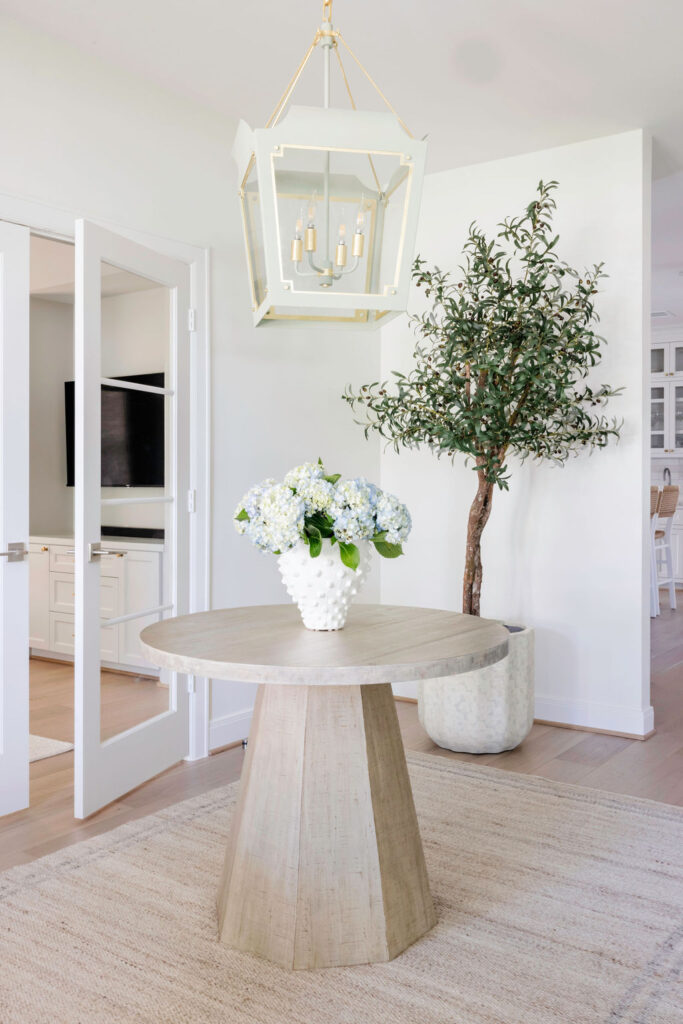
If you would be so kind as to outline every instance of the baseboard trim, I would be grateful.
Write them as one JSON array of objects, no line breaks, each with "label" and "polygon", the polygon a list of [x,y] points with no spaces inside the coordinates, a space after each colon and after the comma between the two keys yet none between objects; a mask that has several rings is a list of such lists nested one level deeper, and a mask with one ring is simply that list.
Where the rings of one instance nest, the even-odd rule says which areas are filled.
[{"label": "baseboard trim", "polygon": [[248,708],[241,711],[235,712],[212,719],[210,723],[209,744],[210,752],[235,745],[248,736],[252,717],[252,709]]},{"label": "baseboard trim", "polygon": [[534,724],[544,725],[577,731],[612,736],[633,740],[641,741],[645,741],[652,737],[656,732],[655,728],[645,734],[638,734],[589,726],[575,725],[543,719],[535,718]]},{"label": "baseboard trim", "polygon": [[643,740],[651,735],[654,729],[654,711],[652,707],[636,708],[615,704],[610,704],[584,700],[565,700],[537,695],[535,701],[535,720],[539,722],[611,735],[619,735],[627,738]]},{"label": "baseboard trim", "polygon": [[[648,739],[656,733],[653,722],[650,718],[651,726],[648,730],[641,733],[620,729],[607,728],[600,725],[589,725],[542,717],[534,717],[535,724],[545,725],[578,731],[619,737],[633,740],[644,741]],[[398,702],[417,704],[416,698],[394,694],[394,699]],[[646,711],[643,715],[644,723],[648,723],[649,716]],[[617,709],[617,711],[627,710],[631,714],[630,709]],[[614,709],[610,707],[607,712],[611,713]],[[600,705],[601,712],[604,713],[605,709]],[[585,711],[585,708],[580,708],[579,711]],[[650,707],[649,712],[653,712]]]},{"label": "baseboard trim", "polygon": [[[134,668],[128,669],[124,669],[111,667],[113,663],[101,662],[101,667],[110,673],[154,681],[166,687],[169,684],[160,682],[159,673],[149,669],[139,669],[137,672]],[[53,652],[47,656],[37,653],[30,649],[29,656],[29,660],[36,660],[63,665],[67,664],[74,665],[74,657],[66,655],[62,656]]]}]

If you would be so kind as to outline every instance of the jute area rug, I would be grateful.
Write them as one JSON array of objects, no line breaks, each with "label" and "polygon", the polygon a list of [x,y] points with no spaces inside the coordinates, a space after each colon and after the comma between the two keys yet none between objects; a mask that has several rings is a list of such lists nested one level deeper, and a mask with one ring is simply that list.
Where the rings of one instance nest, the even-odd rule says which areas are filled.
[{"label": "jute area rug", "polygon": [[676,1024],[683,1021],[681,970],[683,966],[683,809],[424,755],[410,755],[410,768],[439,922],[433,931],[390,964],[290,973],[252,956],[235,952],[217,943],[214,900],[236,788],[224,786],[0,876],[0,1021],[4,1024],[357,1024]]},{"label": "jute area rug", "polygon": [[74,748],[72,743],[31,734],[29,737],[29,762],[31,763],[63,753],[68,752]]}]

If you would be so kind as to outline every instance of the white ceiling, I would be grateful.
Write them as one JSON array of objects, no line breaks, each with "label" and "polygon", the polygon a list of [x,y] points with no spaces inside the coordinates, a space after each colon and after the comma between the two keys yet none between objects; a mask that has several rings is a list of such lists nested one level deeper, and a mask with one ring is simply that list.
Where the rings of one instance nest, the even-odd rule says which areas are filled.
[{"label": "white ceiling", "polygon": [[[655,133],[657,174],[683,169],[683,4],[678,0],[481,0],[467,3],[436,0],[334,0],[334,21],[415,133],[430,135],[430,170],[440,169],[644,126]],[[88,0],[0,0],[0,11],[232,117],[244,117],[256,126],[264,122],[301,58],[321,18],[321,0]],[[317,101],[320,85],[320,56],[302,84],[301,101]],[[343,87],[338,83],[332,102],[347,105]],[[368,93],[358,85],[359,98],[367,106]],[[360,83],[358,70],[353,68],[352,83]]]},{"label": "white ceiling", "polygon": [[[683,324],[683,319],[683,187],[683,3],[679,0],[480,0],[467,4],[438,0],[334,0],[334,21],[416,135],[430,135],[430,171],[501,157],[639,127],[647,128],[653,133],[655,169],[656,183],[653,228],[653,308],[667,308]],[[234,118],[243,117],[256,126],[265,122],[311,39],[322,14],[319,0],[116,0],[0,0],[0,11],[100,58]],[[321,62],[315,53],[295,95],[297,102],[320,102]],[[350,59],[345,60],[359,106],[379,108],[379,103]],[[343,85],[337,77],[332,94],[333,104],[347,105]]]},{"label": "white ceiling", "polygon": [[[30,292],[32,297],[72,304],[74,300],[75,265],[73,244],[57,241],[32,234],[30,254]],[[104,297],[124,294],[159,287],[158,283],[103,263],[101,269],[101,292]]]}]

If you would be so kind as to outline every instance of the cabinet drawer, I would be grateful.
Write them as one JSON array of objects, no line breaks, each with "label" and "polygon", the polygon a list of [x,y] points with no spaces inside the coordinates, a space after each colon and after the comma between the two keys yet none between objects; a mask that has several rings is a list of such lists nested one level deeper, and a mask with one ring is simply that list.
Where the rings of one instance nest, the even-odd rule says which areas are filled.
[{"label": "cabinet drawer", "polygon": [[50,571],[73,571],[74,567],[74,559],[73,546],[50,545],[49,555],[50,557]]},{"label": "cabinet drawer", "polygon": [[[75,630],[74,616],[63,613],[52,612],[50,616],[50,649],[58,653],[69,655],[74,655]],[[100,629],[100,657],[106,661],[115,663],[118,659],[118,632],[116,627],[108,627]]]},{"label": "cabinet drawer", "polygon": [[[50,572],[74,572],[75,566],[75,557],[73,553],[73,546],[50,545]],[[121,552],[116,554],[103,556],[98,559],[101,577],[109,577],[120,578],[122,575],[125,552]]]},{"label": "cabinet drawer", "polygon": [[[50,611],[74,614],[75,588],[74,575],[70,573],[50,572]],[[119,615],[119,594],[118,579],[109,577],[102,577],[100,584],[100,614],[102,618],[110,618]]]}]

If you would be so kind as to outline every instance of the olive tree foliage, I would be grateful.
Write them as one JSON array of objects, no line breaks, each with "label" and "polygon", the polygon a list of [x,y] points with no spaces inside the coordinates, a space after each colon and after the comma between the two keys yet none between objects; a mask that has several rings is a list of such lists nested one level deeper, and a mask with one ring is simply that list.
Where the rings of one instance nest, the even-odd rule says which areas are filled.
[{"label": "olive tree foliage", "polygon": [[534,199],[520,216],[505,219],[491,239],[474,223],[470,227],[458,276],[415,259],[412,277],[429,302],[426,311],[410,318],[418,338],[410,373],[393,372],[394,382],[366,384],[357,393],[348,387],[343,398],[361,413],[366,436],[375,431],[396,449],[428,447],[439,456],[465,454],[477,476],[477,491],[469,513],[463,589],[463,612],[479,615],[482,574],[481,537],[490,515],[494,488],[509,489],[509,455],[564,464],[571,454],[606,446],[621,431],[619,422],[606,418],[602,407],[622,389],[588,384],[587,377],[600,361],[604,340],[596,332],[595,297],[604,274],[602,262],[580,273],[558,257],[553,221],[557,182],[539,183]]}]

